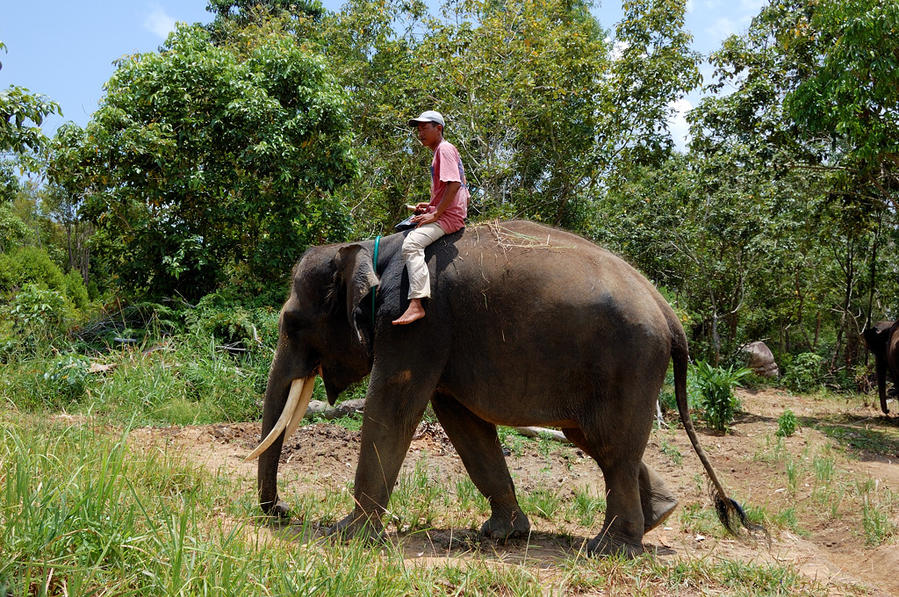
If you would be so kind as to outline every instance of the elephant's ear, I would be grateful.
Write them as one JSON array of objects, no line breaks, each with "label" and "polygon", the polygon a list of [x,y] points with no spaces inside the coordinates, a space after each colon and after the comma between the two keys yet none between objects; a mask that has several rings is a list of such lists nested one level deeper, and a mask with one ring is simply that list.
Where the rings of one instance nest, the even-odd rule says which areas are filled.
[{"label": "elephant's ear", "polygon": [[353,244],[339,249],[335,259],[337,282],[345,287],[346,293],[346,312],[347,318],[361,342],[366,343],[362,331],[356,321],[355,312],[360,306],[362,300],[379,286],[380,282],[374,270],[371,257],[361,245]]}]

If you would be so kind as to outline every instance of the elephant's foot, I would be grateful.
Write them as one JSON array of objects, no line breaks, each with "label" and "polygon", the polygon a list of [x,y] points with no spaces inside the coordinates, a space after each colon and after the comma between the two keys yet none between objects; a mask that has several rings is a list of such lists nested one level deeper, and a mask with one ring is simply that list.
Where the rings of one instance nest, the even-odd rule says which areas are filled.
[{"label": "elephant's foot", "polygon": [[336,536],[341,539],[346,540],[355,537],[359,538],[365,541],[379,541],[383,539],[384,533],[383,526],[379,517],[372,516],[361,513],[353,512],[338,522],[327,529],[326,534],[330,536]]},{"label": "elephant's foot", "polygon": [[530,530],[530,524],[526,515],[519,508],[510,514],[501,514],[494,512],[488,520],[481,527],[481,535],[489,539],[504,541],[511,538],[517,538],[527,536]]},{"label": "elephant's foot", "polygon": [[644,553],[643,542],[625,539],[607,531],[604,531],[587,543],[587,554],[599,556],[622,556],[627,559],[631,559]]},{"label": "elephant's foot", "polygon": [[268,516],[274,517],[284,521],[289,520],[291,516],[290,510],[286,503],[277,499],[272,502],[262,502],[260,506],[263,512]]},{"label": "elephant's foot", "polygon": [[671,494],[653,494],[648,503],[644,503],[644,534],[657,527],[663,523],[671,514],[679,503]]},{"label": "elephant's foot", "polygon": [[640,498],[644,521],[643,534],[655,528],[664,522],[677,506],[678,501],[668,489],[661,477],[645,464],[641,464],[639,480]]}]

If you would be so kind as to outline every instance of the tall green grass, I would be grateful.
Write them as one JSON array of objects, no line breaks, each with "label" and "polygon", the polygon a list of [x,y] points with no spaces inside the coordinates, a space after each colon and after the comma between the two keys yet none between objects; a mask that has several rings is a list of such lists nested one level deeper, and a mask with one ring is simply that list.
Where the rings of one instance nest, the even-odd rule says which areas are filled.
[{"label": "tall green grass", "polygon": [[[128,432],[114,432],[90,419],[80,425],[67,425],[40,417],[5,411],[0,416],[0,594],[16,597],[69,594],[222,596],[371,594],[376,595],[535,595],[609,591],[610,585],[620,591],[700,587],[708,585],[748,595],[767,594],[776,585],[789,594],[816,594],[816,585],[795,575],[791,568],[699,561],[686,568],[641,557],[632,562],[589,558],[575,552],[547,568],[544,561],[507,562],[488,551],[439,563],[420,563],[399,544],[341,543],[315,536],[319,520],[333,521],[351,505],[347,494],[322,490],[291,497],[300,525],[275,526],[256,515],[253,484],[196,468],[177,453],[148,446],[132,449]],[[392,507],[403,513],[400,526],[424,525],[456,507],[452,500],[441,495],[460,490],[456,481],[440,479],[422,468],[409,474]],[[421,490],[430,506],[422,512]]]},{"label": "tall green grass", "polygon": [[[12,359],[4,365],[4,375],[0,377],[0,401],[17,410],[33,412],[93,413],[119,424],[132,423],[140,425],[195,424],[257,419],[272,355],[262,352],[236,357],[222,350],[212,338],[184,336],[177,339],[169,338],[151,346],[128,347],[89,357],[72,352],[50,357],[29,355]],[[89,372],[92,364],[106,366],[106,371]]]}]

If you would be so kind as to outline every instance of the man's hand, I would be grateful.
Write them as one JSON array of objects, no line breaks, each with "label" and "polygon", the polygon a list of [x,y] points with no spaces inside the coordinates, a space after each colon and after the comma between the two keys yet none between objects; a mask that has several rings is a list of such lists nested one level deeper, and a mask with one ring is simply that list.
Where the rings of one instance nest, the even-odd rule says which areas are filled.
[{"label": "man's hand", "polygon": [[436,213],[421,213],[423,214],[416,215],[412,217],[411,221],[419,226],[432,223],[437,222],[438,218]]}]

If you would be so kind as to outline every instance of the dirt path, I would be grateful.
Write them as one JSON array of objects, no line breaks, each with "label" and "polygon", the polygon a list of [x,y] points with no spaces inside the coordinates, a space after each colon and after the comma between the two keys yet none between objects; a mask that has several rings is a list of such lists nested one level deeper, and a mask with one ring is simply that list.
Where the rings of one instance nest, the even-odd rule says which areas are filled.
[{"label": "dirt path", "polygon": [[[795,524],[778,524],[770,545],[717,538],[698,532],[675,513],[666,525],[647,534],[644,542],[664,563],[701,558],[726,558],[748,563],[791,564],[799,572],[824,584],[831,594],[899,595],[899,551],[892,538],[878,546],[867,546],[861,509],[862,498],[851,499],[853,488],[869,487],[890,524],[899,526],[898,500],[890,492],[899,492],[899,419],[882,417],[876,408],[838,399],[816,400],[773,391],[739,392],[744,410],[728,435],[716,435],[703,429],[699,438],[731,494],[746,505],[763,509],[770,516],[794,516]],[[503,564],[524,562],[541,569],[552,569],[554,564],[573,555],[597,530],[557,521],[531,518],[534,531],[528,541],[484,545],[470,529],[448,527],[394,536],[410,560],[421,566],[454,558],[487,558]],[[343,491],[353,479],[360,435],[336,425],[320,423],[302,426],[283,450],[279,479],[293,491]],[[250,493],[255,487],[256,465],[242,460],[259,439],[259,424],[239,424],[134,430],[130,439],[138,445],[165,443],[182,451],[187,459],[239,479]],[[601,476],[595,463],[574,447],[555,443],[550,450],[533,440],[522,440],[507,459],[520,496],[539,488],[552,490],[569,501],[580,486],[602,492]],[[678,511],[709,508],[702,468],[681,428],[654,431],[644,459],[663,476],[681,502]],[[451,485],[466,475],[452,445],[437,423],[425,423],[419,428],[403,468],[409,474],[419,462]],[[777,419],[787,406],[798,416],[802,426],[798,432],[777,445]],[[831,463],[832,477],[822,483],[819,470]]]}]

